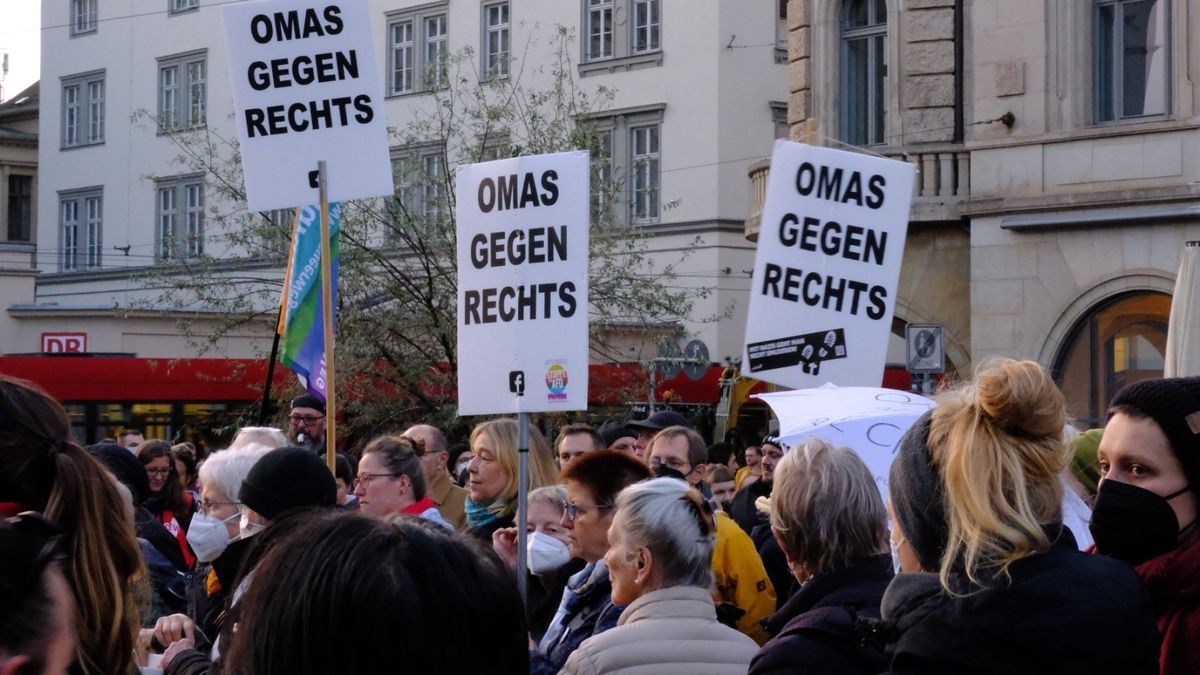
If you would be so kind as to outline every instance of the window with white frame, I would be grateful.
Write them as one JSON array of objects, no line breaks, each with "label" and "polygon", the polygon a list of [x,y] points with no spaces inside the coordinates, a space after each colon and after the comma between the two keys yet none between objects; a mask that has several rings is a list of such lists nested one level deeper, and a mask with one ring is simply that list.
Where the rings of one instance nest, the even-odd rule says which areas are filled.
[{"label": "window with white frame", "polygon": [[438,221],[445,211],[445,175],[441,148],[437,143],[393,149],[392,154],[393,171],[397,188],[394,199],[390,206],[393,221],[398,225],[422,220],[428,223]]},{"label": "window with white frame", "polygon": [[482,5],[484,31],[483,70],[485,78],[494,78],[507,77],[509,73],[510,48],[510,2],[504,1]]},{"label": "window with white frame", "polygon": [[62,78],[61,148],[65,148],[103,143],[105,135],[105,75],[104,70]]},{"label": "window with white frame", "polygon": [[90,188],[82,190],[59,192],[59,230],[60,234],[59,257],[59,271],[76,271],[86,269],[99,269],[102,264],[103,228],[103,203],[102,188]]},{"label": "window with white frame", "polygon": [[159,132],[167,132],[205,126],[207,102],[207,56],[205,51],[160,58],[158,62]]},{"label": "window with white frame", "polygon": [[613,22],[614,0],[586,0],[585,29],[586,43],[584,56],[586,60],[592,60],[610,58],[614,55],[614,29]]},{"label": "window with white frame", "polygon": [[660,126],[656,123],[631,127],[630,132],[630,150],[631,154],[630,173],[631,218],[635,222],[653,222],[659,218],[660,173]]},{"label": "window with white frame", "polygon": [[14,242],[32,242],[33,185],[34,181],[33,175],[11,174],[8,177],[7,204],[7,241]]},{"label": "window with white frame", "polygon": [[388,95],[399,95],[444,88],[448,83],[448,19],[447,4],[442,3],[415,10],[388,14]]},{"label": "window with white frame", "polygon": [[262,220],[258,225],[262,229],[258,244],[258,254],[264,257],[272,258],[285,257],[289,254],[288,247],[292,237],[294,221],[296,213],[296,209],[277,209],[259,213]]},{"label": "window with white frame", "polygon": [[886,55],[887,13],[885,0],[847,0],[843,7],[841,27],[842,94],[841,126],[843,140],[850,145],[865,145],[882,144],[885,140],[885,91],[887,67]]},{"label": "window with white frame", "polygon": [[198,9],[198,0],[168,0],[168,13],[173,14]]},{"label": "window with white frame", "polygon": [[1096,3],[1094,19],[1095,73],[1095,116],[1098,123],[1162,115],[1168,113],[1170,74],[1169,30],[1169,3],[1165,0],[1102,0]]},{"label": "window with white frame", "polygon": [[163,261],[199,257],[205,254],[205,188],[202,176],[185,176],[162,179],[156,182],[156,257]]},{"label": "window with white frame", "polygon": [[580,72],[584,74],[600,71],[613,71],[643,65],[661,65],[662,33],[661,0],[583,0],[583,45]]},{"label": "window with white frame", "polygon": [[95,32],[97,28],[98,10],[97,6],[98,0],[71,0],[70,10],[71,14],[71,35],[76,36]]},{"label": "window with white frame", "polygon": [[591,213],[593,220],[618,220],[622,222],[649,223],[658,222],[661,216],[661,159],[661,134],[666,104],[651,104],[617,110],[581,121],[591,159]]},{"label": "window with white frame", "polygon": [[787,109],[787,104],[783,102],[771,102],[770,104],[773,128],[773,138],[776,140],[782,139],[787,141],[790,137],[790,126],[788,122]]}]

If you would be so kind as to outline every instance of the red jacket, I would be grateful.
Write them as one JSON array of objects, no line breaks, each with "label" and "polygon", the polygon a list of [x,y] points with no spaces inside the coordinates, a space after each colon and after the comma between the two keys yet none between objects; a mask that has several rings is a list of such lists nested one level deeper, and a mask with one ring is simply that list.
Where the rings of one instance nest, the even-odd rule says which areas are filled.
[{"label": "red jacket", "polygon": [[1200,538],[1185,548],[1177,549],[1140,565],[1136,569],[1150,595],[1162,637],[1160,667],[1162,675],[1194,675],[1200,672]]}]

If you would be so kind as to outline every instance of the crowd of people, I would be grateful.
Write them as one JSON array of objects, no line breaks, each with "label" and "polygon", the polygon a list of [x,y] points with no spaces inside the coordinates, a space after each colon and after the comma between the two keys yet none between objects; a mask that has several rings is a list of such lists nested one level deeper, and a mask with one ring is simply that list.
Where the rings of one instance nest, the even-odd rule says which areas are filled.
[{"label": "crowd of people", "polygon": [[[0,675],[268,674],[453,673],[823,673],[1087,673],[1193,675],[1200,671],[1200,377],[1147,380],[1128,385],[1112,400],[1106,428],[1077,435],[1070,428],[1063,396],[1047,373],[1033,361],[998,360],[982,365],[969,382],[945,390],[899,441],[884,492],[858,453],[813,437],[789,444],[773,435],[748,448],[706,443],[682,413],[661,410],[640,421],[564,425],[549,440],[536,426],[529,428],[526,567],[518,570],[518,423],[505,417],[478,423],[464,442],[451,444],[438,427],[423,423],[379,437],[326,465],[324,403],[308,394],[292,401],[288,431],[249,426],[217,452],[151,438],[132,430],[88,448],[77,442],[64,407],[30,383],[0,375]],[[1064,513],[1073,498],[1086,507]]]}]

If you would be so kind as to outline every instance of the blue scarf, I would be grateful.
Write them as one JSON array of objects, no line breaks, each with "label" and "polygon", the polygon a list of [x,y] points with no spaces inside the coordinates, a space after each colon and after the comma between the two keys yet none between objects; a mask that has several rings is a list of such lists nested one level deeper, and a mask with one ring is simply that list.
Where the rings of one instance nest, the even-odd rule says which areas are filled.
[{"label": "blue scarf", "polygon": [[476,503],[468,497],[465,503],[465,509],[468,525],[472,528],[480,528],[485,527],[499,518],[497,514],[489,510],[489,506],[482,506]]}]

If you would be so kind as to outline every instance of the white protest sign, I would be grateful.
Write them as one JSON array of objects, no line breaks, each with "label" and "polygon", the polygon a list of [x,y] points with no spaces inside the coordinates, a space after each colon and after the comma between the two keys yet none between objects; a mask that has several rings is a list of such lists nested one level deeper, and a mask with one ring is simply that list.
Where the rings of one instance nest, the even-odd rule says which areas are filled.
[{"label": "white protest sign", "polygon": [[381,81],[373,35],[369,0],[265,0],[227,4],[223,10],[228,48],[230,74],[249,210],[261,211],[319,203],[318,189],[309,179],[321,159],[327,162],[329,200],[338,201],[392,195],[393,187]]},{"label": "white protest sign", "polygon": [[585,410],[588,402],[588,320],[589,162],[586,152],[569,152],[458,166],[456,175],[458,278],[458,395],[460,415]]},{"label": "white protest sign", "polygon": [[814,387],[828,381],[841,386],[878,386],[882,380],[904,247],[915,171],[912,164],[785,141],[776,141],[764,204],[749,303],[742,371],[755,378],[794,388]]}]

